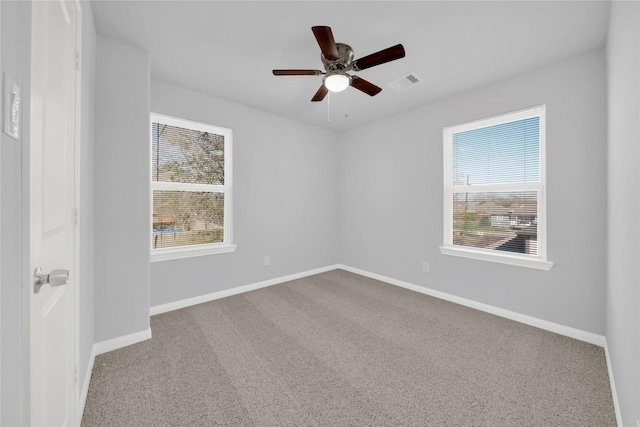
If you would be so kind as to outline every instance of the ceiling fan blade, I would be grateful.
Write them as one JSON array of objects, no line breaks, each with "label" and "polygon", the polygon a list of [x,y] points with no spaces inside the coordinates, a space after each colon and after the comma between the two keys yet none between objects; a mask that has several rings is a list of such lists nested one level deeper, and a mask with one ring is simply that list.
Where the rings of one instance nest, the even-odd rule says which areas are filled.
[{"label": "ceiling fan blade", "polygon": [[405,57],[405,51],[402,43],[388,48],[356,60],[352,64],[352,68],[356,71],[362,70]]},{"label": "ceiling fan blade", "polygon": [[361,78],[356,76],[352,76],[351,85],[353,87],[371,96],[375,96],[383,89]]},{"label": "ceiling fan blade", "polygon": [[317,41],[324,56],[327,60],[334,61],[338,60],[339,58],[338,48],[337,47],[333,36],[331,28],[327,26],[313,26],[312,30]]},{"label": "ceiling fan blade", "polygon": [[310,101],[315,102],[322,101],[327,94],[328,93],[328,89],[323,84],[318,90]]},{"label": "ceiling fan blade", "polygon": [[275,69],[272,71],[273,75],[277,76],[284,75],[319,75],[323,74],[323,72],[319,70],[312,70],[292,69]]}]

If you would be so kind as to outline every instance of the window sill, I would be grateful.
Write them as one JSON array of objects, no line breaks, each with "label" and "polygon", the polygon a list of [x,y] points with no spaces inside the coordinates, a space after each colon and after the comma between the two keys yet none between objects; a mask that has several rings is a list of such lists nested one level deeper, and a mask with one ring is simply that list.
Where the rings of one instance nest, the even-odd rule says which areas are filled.
[{"label": "window sill", "polygon": [[237,245],[233,244],[221,243],[222,244],[200,245],[196,245],[184,247],[157,249],[151,249],[150,261],[155,262],[179,259],[196,257],[210,255],[235,252]]},{"label": "window sill", "polygon": [[485,261],[505,264],[529,268],[544,270],[548,271],[554,266],[553,262],[548,261],[538,258],[519,256],[514,254],[504,253],[494,253],[497,251],[491,251],[491,252],[451,246],[440,246],[440,252],[445,255],[455,256]]}]

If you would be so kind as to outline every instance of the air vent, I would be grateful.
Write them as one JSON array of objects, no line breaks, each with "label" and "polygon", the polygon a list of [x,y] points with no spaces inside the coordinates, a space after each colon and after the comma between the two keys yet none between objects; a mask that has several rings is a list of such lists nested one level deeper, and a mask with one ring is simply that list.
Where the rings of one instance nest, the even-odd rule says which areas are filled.
[{"label": "air vent", "polygon": [[402,91],[418,84],[424,80],[417,75],[417,74],[413,72],[389,83],[390,87],[397,91]]}]

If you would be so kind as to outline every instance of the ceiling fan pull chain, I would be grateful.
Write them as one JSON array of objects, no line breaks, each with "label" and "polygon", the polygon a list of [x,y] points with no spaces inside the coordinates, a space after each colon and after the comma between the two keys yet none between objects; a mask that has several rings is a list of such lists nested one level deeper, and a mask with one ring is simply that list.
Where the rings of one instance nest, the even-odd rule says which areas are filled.
[{"label": "ceiling fan pull chain", "polygon": [[330,123],[330,103],[331,95],[329,91],[327,99],[327,122]]},{"label": "ceiling fan pull chain", "polygon": [[344,117],[347,118],[348,118],[348,92],[346,92],[345,95],[345,112]]}]

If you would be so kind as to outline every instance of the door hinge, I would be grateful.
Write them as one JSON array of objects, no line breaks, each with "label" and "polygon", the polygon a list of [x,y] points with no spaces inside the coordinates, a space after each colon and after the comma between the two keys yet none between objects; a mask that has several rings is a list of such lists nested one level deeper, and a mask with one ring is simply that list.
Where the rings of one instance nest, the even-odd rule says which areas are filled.
[{"label": "door hinge", "polygon": [[74,223],[74,227],[77,227],[79,222],[79,216],[78,209],[76,208],[74,208],[74,220],[73,218]]},{"label": "door hinge", "polygon": [[76,51],[75,56],[75,70],[78,71],[80,70],[80,55],[78,51]]},{"label": "door hinge", "polygon": [[74,379],[74,385],[78,385],[78,366],[76,365],[74,365],[74,376],[73,381]]}]

